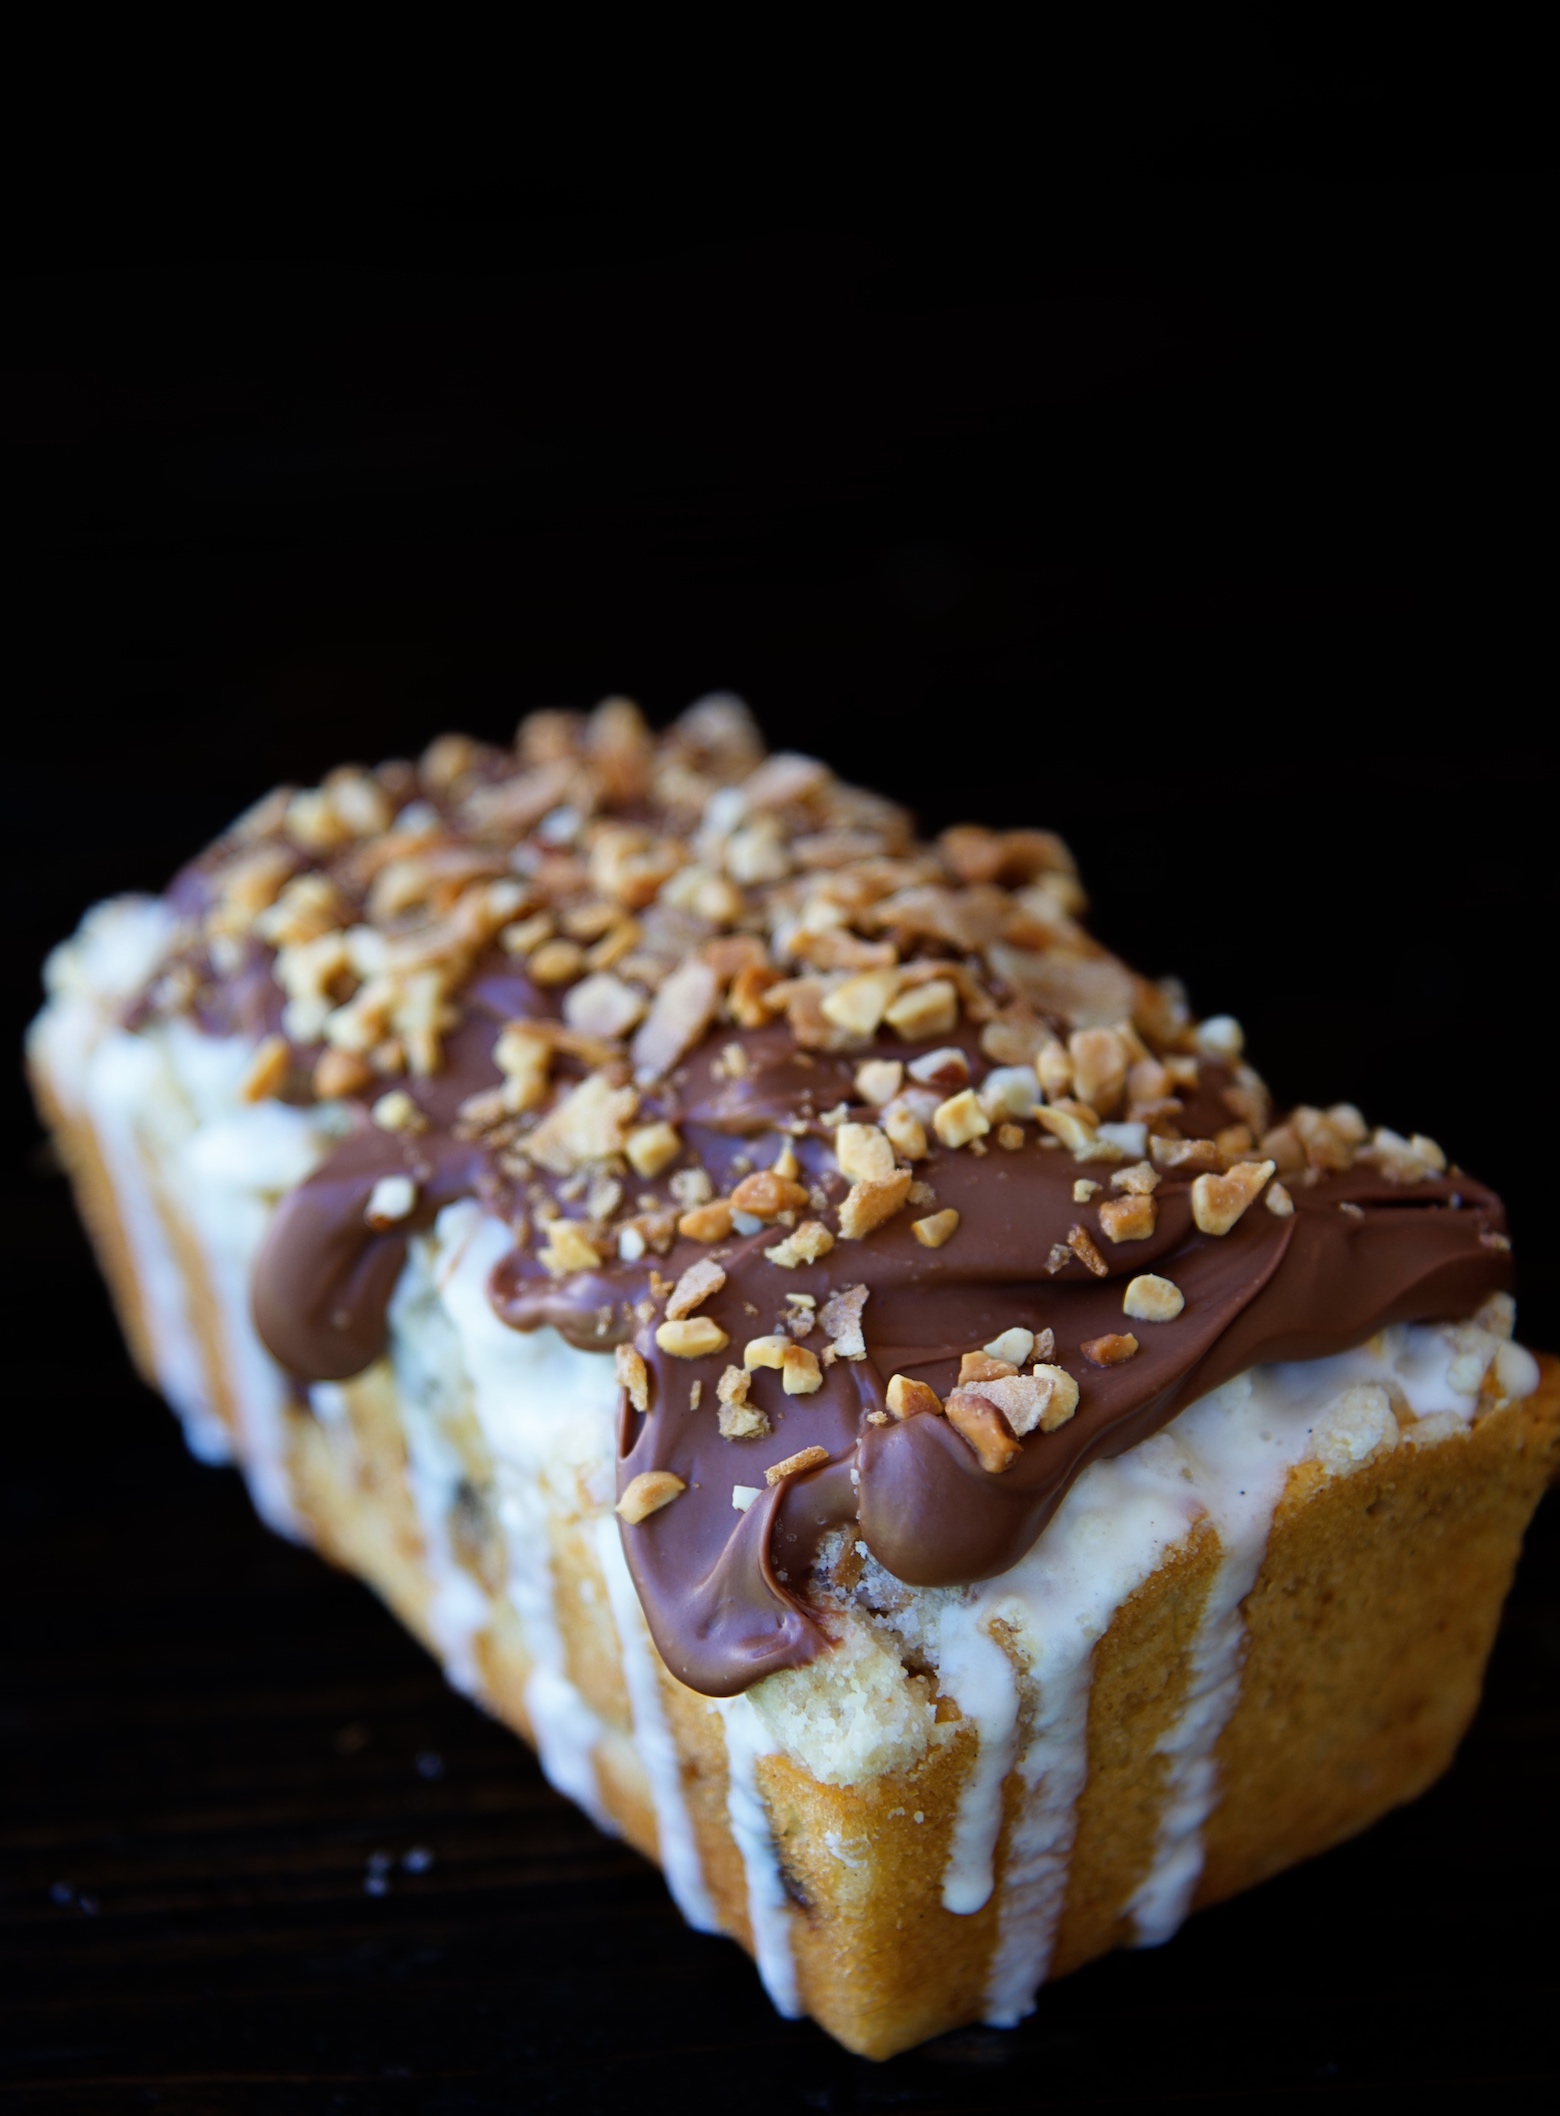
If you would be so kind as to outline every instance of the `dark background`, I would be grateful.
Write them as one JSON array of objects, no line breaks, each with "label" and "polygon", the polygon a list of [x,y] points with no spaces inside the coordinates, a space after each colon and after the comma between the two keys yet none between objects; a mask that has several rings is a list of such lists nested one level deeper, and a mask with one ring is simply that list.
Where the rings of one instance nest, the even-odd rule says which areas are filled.
[{"label": "dark background", "polygon": [[[417,747],[448,725],[504,740],[525,709],[628,690],[659,720],[716,686],[744,693],[776,743],[814,751],[912,805],[930,830],[962,818],[1057,826],[1079,853],[1101,935],[1147,971],[1182,974],[1200,1011],[1235,1011],[1279,1099],[1357,1100],[1370,1120],[1429,1132],[1509,1199],[1527,1340],[1560,1347],[1560,1241],[1547,1132],[1555,929],[1552,193],[1542,125],[1514,106],[1410,108],[1359,95],[1115,127],[1106,150],[1021,162],[969,197],[908,177],[849,206],[799,185],[659,187],[644,173],[517,182],[465,167],[319,192],[100,185],[85,212],[14,218],[5,323],[6,999],[16,1048],[45,949],[102,893],[159,884],[270,783]],[[0,2107],[427,2110],[645,2106],[938,2110],[1377,2102],[1440,2085],[1522,2107],[1553,2092],[1560,1547],[1551,1517],[1532,1536],[1481,1715],[1449,1780],[1355,1845],[1194,1922],[1166,1953],[1117,1957],[1054,1989],[1016,2035],[972,2031],[878,2068],[773,2017],[736,1950],[682,1931],[654,1874],[550,1794],[526,1752],[456,1698],[365,1592],[258,1530],[234,1478],[187,1461],[167,1415],[131,1377],[74,1219],[13,1080],[3,1278],[14,1307],[5,1484],[8,1829],[0,1986]],[[417,1845],[436,1863],[365,1895],[366,1861]]]}]

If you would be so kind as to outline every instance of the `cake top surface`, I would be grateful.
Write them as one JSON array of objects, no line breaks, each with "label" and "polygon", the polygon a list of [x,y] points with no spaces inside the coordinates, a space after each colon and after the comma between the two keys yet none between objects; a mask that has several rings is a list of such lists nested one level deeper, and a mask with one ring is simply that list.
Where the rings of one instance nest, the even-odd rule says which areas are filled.
[{"label": "cake top surface", "polygon": [[134,1006],[132,1024],[176,1013],[254,1044],[247,1094],[343,1104],[343,1143],[279,1208],[255,1272],[254,1315],[269,1349],[302,1381],[347,1377],[379,1355],[408,1235],[459,1196],[477,1196],[514,1236],[489,1290],[499,1316],[614,1357],[621,1390],[619,1509],[630,1563],[662,1655],[693,1686],[725,1695],[822,1648],[806,1578],[824,1536],[846,1528],[903,1580],[942,1585],[992,1576],[1024,1554],[1086,1463],[1140,1441],[1189,1401],[1256,1361],[1339,1352],[1393,1321],[1467,1316],[1506,1282],[1510,1263],[1500,1202],[1423,1138],[1370,1127],[1351,1105],[1276,1112],[1228,1016],[1193,1022],[1178,986],[1138,976],[1087,933],[1073,858],[1052,831],[959,827],[923,844],[905,811],[798,754],[767,754],[744,707],[715,697],[655,736],[630,701],[529,717],[508,751],[445,735],[421,757],[270,794],[173,884],[177,938]]}]

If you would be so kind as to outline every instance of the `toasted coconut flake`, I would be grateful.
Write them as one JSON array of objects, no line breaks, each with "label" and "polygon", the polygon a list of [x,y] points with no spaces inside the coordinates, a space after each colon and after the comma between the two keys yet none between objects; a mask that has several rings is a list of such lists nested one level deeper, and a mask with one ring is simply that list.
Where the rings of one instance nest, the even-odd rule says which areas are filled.
[{"label": "toasted coconut flake", "polygon": [[837,1289],[826,1302],[819,1316],[819,1322],[837,1357],[853,1360],[865,1358],[866,1352],[861,1319],[870,1291],[865,1284],[855,1284]]},{"label": "toasted coconut flake", "polygon": [[709,1258],[700,1258],[688,1266],[679,1278],[666,1306],[666,1318],[672,1322],[687,1316],[726,1284],[726,1274],[719,1264]]},{"label": "toasted coconut flake", "polygon": [[718,978],[709,964],[692,956],[672,971],[657,991],[648,1016],[636,1032],[631,1051],[633,1064],[641,1078],[664,1078],[701,1036],[715,1015],[720,996]]}]

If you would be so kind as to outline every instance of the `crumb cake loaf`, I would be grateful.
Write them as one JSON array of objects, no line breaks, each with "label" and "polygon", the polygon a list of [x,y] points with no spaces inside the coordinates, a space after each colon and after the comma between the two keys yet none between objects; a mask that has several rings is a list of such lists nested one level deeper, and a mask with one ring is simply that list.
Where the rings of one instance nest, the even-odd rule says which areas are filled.
[{"label": "crumb cake loaf", "polygon": [[713,698],[655,737],[629,701],[527,719],[510,751],[447,735],[422,756],[271,794],[157,898],[101,904],[52,959],[30,1064],[141,1367],[177,1409],[198,1455],[241,1464],[262,1517],[367,1578],[467,1691],[528,1739],[555,1785],[659,1862],[684,1916],[749,1948],[775,2003],[877,2057],[969,2020],[1016,2023],[1043,1982],[1117,1945],[1162,1941],[1186,1914],[1350,1835],[1442,1772],[1469,1717],[1522,1534],[1554,1460],[1560,1388],[1515,1339],[1502,1206],[1427,1138],[1369,1126],[1352,1105],[1275,1111],[1229,1016],[1194,1021],[1177,986],[1137,976],[1087,934],[1071,856],[1049,831],[957,828],[926,845],[901,811],[799,754],[766,754],[741,704]]}]

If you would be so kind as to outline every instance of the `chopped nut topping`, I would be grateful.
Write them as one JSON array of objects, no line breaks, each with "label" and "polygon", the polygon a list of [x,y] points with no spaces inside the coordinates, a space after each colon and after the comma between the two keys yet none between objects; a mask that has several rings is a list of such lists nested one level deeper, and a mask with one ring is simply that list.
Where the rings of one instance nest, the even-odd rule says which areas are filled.
[{"label": "chopped nut topping", "polygon": [[677,1233],[687,1239],[710,1243],[727,1239],[733,1231],[730,1201],[722,1199],[692,1209],[682,1214],[676,1222]]},{"label": "chopped nut topping", "polygon": [[916,1415],[941,1414],[943,1408],[942,1401],[928,1384],[896,1373],[889,1381],[885,1394],[887,1409],[895,1419],[902,1421]]},{"label": "chopped nut topping", "polygon": [[719,982],[712,967],[701,959],[691,956],[671,972],[657,991],[649,1014],[635,1034],[631,1054],[637,1075],[649,1079],[664,1077],[703,1034],[716,1013],[720,996]]},{"label": "chopped nut topping", "polygon": [[630,1345],[625,1343],[617,1345],[614,1356],[616,1378],[627,1394],[630,1403],[635,1412],[644,1413],[649,1410],[649,1381],[648,1370],[642,1356]]},{"label": "chopped nut topping", "polygon": [[969,1066],[964,1052],[958,1046],[948,1046],[931,1051],[912,1061],[907,1068],[909,1078],[920,1085],[938,1090],[941,1096],[945,1096],[963,1087],[969,1081]]},{"label": "chopped nut topping", "polygon": [[960,1213],[955,1209],[950,1207],[911,1223],[911,1233],[921,1245],[929,1249],[937,1249],[945,1245],[956,1231],[960,1222]]},{"label": "chopped nut topping", "polygon": [[687,1359],[698,1359],[714,1355],[725,1349],[731,1339],[710,1317],[694,1316],[687,1319],[666,1321],[658,1326],[655,1335],[656,1346],[671,1356]]},{"label": "chopped nut topping", "polygon": [[537,1251],[538,1259],[553,1277],[561,1279],[577,1272],[598,1269],[602,1260],[599,1252],[580,1222],[558,1217],[550,1223],[548,1244]]},{"label": "chopped nut topping", "polygon": [[624,1151],[625,1129],[638,1107],[638,1092],[618,1084],[607,1070],[591,1073],[551,1110],[530,1136],[526,1149],[534,1163],[558,1175],[568,1175]]},{"label": "chopped nut topping", "polygon": [[326,1049],[314,1065],[311,1082],[316,1101],[327,1101],[356,1094],[371,1085],[375,1077],[373,1067],[359,1055],[335,1049]]},{"label": "chopped nut topping", "polygon": [[901,982],[898,968],[868,969],[846,979],[822,997],[822,1013],[849,1036],[864,1039],[875,1033]]},{"label": "chopped nut topping", "polygon": [[1086,1204],[1099,1192],[1102,1186],[1092,1179],[1079,1178],[1074,1182],[1072,1192],[1073,1203]]},{"label": "chopped nut topping", "polygon": [[745,1514],[762,1494],[762,1488],[741,1484],[734,1484],[732,1488],[732,1506],[736,1510]]},{"label": "chopped nut topping", "polygon": [[720,1437],[729,1441],[740,1441],[767,1437],[772,1430],[770,1419],[762,1408],[746,1401],[738,1402],[722,1400],[717,1415],[717,1427]]},{"label": "chopped nut topping", "polygon": [[1102,1118],[1111,1116],[1123,1098],[1131,1054],[1125,1039],[1113,1029],[1080,1029],[1070,1037],[1068,1047],[1073,1069],[1073,1094],[1098,1112]]},{"label": "chopped nut topping", "polygon": [[617,1503],[615,1510],[624,1521],[632,1525],[640,1522],[668,1504],[687,1489],[686,1483],[672,1472],[660,1470],[639,1473],[630,1482]]},{"label": "chopped nut topping", "polygon": [[894,1149],[885,1132],[876,1126],[857,1123],[840,1125],[835,1134],[835,1156],[842,1173],[853,1180],[884,1182],[892,1179],[895,1172]]},{"label": "chopped nut topping", "polygon": [[766,1481],[771,1487],[778,1484],[788,1476],[819,1467],[829,1461],[828,1449],[814,1445],[802,1449],[766,1469]]},{"label": "chopped nut topping", "polygon": [[1198,1176],[1192,1186],[1192,1210],[1196,1225],[1205,1234],[1221,1236],[1230,1231],[1275,1172],[1275,1164],[1269,1160],[1258,1163],[1247,1161],[1237,1162],[1222,1176],[1207,1174]]},{"label": "chopped nut topping", "polygon": [[1088,1270],[1097,1277],[1108,1276],[1108,1266],[1088,1230],[1080,1225],[1074,1225],[1069,1232],[1067,1246],[1071,1253],[1084,1263]]},{"label": "chopped nut topping", "polygon": [[973,1091],[966,1089],[938,1105],[933,1117],[933,1128],[944,1145],[953,1148],[963,1147],[992,1129]]},{"label": "chopped nut topping", "polygon": [[904,1075],[903,1065],[898,1061],[874,1059],[865,1061],[857,1070],[855,1077],[855,1088],[864,1102],[880,1107],[892,1101],[899,1092]]},{"label": "chopped nut topping", "polygon": [[816,1220],[806,1220],[778,1244],[765,1249],[764,1254],[768,1260],[787,1269],[815,1262],[834,1248],[834,1236],[825,1224]]},{"label": "chopped nut topping", "polygon": [[1295,1209],[1292,1195],[1282,1182],[1274,1180],[1269,1186],[1265,1194],[1264,1202],[1268,1210],[1276,1216],[1285,1217],[1291,1216]]},{"label": "chopped nut topping", "polygon": [[983,1380],[973,1392],[1000,1411],[1014,1434],[1022,1437],[1037,1429],[1050,1433],[1072,1418],[1079,1399],[1079,1388],[1073,1377],[1060,1367],[1045,1367],[1026,1375],[1020,1374]]},{"label": "chopped nut topping", "polygon": [[864,1238],[900,1210],[906,1201],[912,1180],[909,1170],[900,1170],[883,1181],[862,1180],[855,1183],[839,1207],[840,1238],[853,1240]]},{"label": "chopped nut topping", "polygon": [[1150,1152],[1155,1167],[1163,1171],[1183,1173],[1193,1169],[1211,1170],[1217,1168],[1220,1156],[1212,1140],[1198,1139],[1173,1139],[1154,1134],[1149,1141]]},{"label": "chopped nut topping", "polygon": [[863,1283],[839,1288],[827,1300],[819,1316],[819,1322],[837,1356],[849,1360],[862,1359],[867,1355],[862,1328],[862,1316],[870,1291]]},{"label": "chopped nut topping", "polygon": [[924,1158],[928,1151],[928,1143],[923,1125],[908,1107],[900,1103],[890,1105],[883,1113],[883,1129],[899,1155],[905,1159],[912,1161]]},{"label": "chopped nut topping", "polygon": [[750,1372],[761,1368],[778,1370],[782,1367],[785,1353],[792,1341],[787,1335],[775,1333],[750,1339],[744,1347],[743,1358],[744,1369]]},{"label": "chopped nut topping", "polygon": [[1157,1220],[1155,1203],[1151,1195],[1129,1195],[1118,1199],[1106,1199],[1098,1208],[1100,1224],[1105,1236],[1115,1243],[1147,1239],[1154,1233]]},{"label": "chopped nut topping", "polygon": [[956,1388],[946,1401],[945,1412],[948,1421],[973,1450],[983,1469],[992,1474],[1002,1474],[1022,1452],[1020,1443],[1012,1433],[1000,1411],[981,1394]]},{"label": "chopped nut topping", "polygon": [[635,1128],[624,1140],[623,1151],[632,1169],[641,1179],[650,1180],[662,1173],[681,1152],[683,1142],[674,1127],[663,1120]]},{"label": "chopped nut topping", "polygon": [[787,1344],[781,1363],[783,1391],[789,1395],[812,1394],[822,1386],[822,1372],[817,1358],[808,1348],[793,1341]]},{"label": "chopped nut topping", "polygon": [[1184,1310],[1185,1300],[1181,1290],[1169,1279],[1153,1274],[1143,1274],[1132,1279],[1127,1286],[1123,1302],[1124,1313],[1134,1319],[1159,1322],[1172,1320]]},{"label": "chopped nut topping", "polygon": [[426,1120],[406,1090],[394,1089],[378,1098],[371,1108],[371,1116],[376,1125],[387,1131],[405,1133],[419,1132],[426,1128]]},{"label": "chopped nut topping", "polygon": [[795,1180],[776,1174],[773,1169],[760,1169],[745,1177],[730,1194],[731,1208],[761,1221],[771,1221],[788,1211],[799,1211],[810,1203],[808,1191]]},{"label": "chopped nut topping", "polygon": [[1112,1366],[1124,1363],[1134,1357],[1140,1349],[1138,1340],[1130,1333],[1109,1333],[1083,1342],[1080,1348],[1087,1359],[1093,1364],[1100,1366]]},{"label": "chopped nut topping", "polygon": [[385,1231],[407,1218],[415,1207],[418,1193],[416,1184],[411,1177],[403,1174],[392,1174],[380,1178],[374,1185],[365,1208],[365,1219],[370,1226],[380,1231]]},{"label": "chopped nut topping", "polygon": [[527,973],[535,983],[548,987],[565,984],[579,977],[584,969],[583,951],[576,942],[560,938],[546,941],[528,957]]},{"label": "chopped nut topping", "polygon": [[992,1359],[1009,1362],[1017,1367],[1030,1357],[1035,1343],[1034,1333],[1023,1326],[1012,1326],[981,1348]]},{"label": "chopped nut topping", "polygon": [[1018,1371],[1017,1362],[996,1356],[983,1350],[966,1352],[962,1355],[957,1385],[962,1387],[983,1381],[1011,1376]]},{"label": "chopped nut topping", "polygon": [[958,993],[953,983],[940,979],[934,980],[902,992],[885,1010],[884,1019],[905,1041],[918,1041],[950,1033],[958,1023]]},{"label": "chopped nut topping", "polygon": [[621,1037],[640,1020],[645,1011],[645,995],[639,988],[627,984],[609,971],[599,971],[585,977],[566,994],[563,1006],[566,1021],[581,1032],[609,1040]]},{"label": "chopped nut topping", "polygon": [[289,1046],[283,1037],[274,1034],[265,1038],[257,1048],[239,1089],[239,1099],[246,1103],[256,1103],[275,1096],[286,1083],[290,1066]]},{"label": "chopped nut topping", "polygon": [[699,1258],[682,1273],[667,1303],[666,1318],[670,1321],[679,1320],[689,1315],[726,1283],[726,1274],[719,1264],[709,1258]]},{"label": "chopped nut topping", "polygon": [[1112,1189],[1137,1195],[1150,1196],[1160,1185],[1162,1178],[1148,1162],[1142,1161],[1132,1166],[1114,1171],[1110,1179]]},{"label": "chopped nut topping", "polygon": [[998,1126],[996,1136],[998,1145],[1005,1151],[1014,1152],[1021,1150],[1024,1144],[1024,1134],[1021,1127],[1011,1122],[1004,1122]]}]

